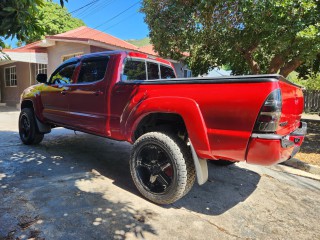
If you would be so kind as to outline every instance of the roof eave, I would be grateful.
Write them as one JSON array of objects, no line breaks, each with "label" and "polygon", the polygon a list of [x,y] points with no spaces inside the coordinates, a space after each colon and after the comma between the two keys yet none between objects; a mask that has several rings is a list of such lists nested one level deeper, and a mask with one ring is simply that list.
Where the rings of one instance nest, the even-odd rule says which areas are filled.
[{"label": "roof eave", "polygon": [[0,61],[1,65],[6,64],[13,62],[20,62],[33,63],[48,64],[48,54],[46,53],[28,52],[5,52],[5,54],[10,58],[3,61]]}]

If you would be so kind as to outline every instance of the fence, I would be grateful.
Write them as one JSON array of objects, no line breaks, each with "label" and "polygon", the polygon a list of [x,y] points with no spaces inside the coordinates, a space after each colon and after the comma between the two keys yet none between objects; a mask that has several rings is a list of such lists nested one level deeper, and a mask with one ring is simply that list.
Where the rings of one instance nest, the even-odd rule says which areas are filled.
[{"label": "fence", "polygon": [[304,99],[305,103],[304,110],[306,112],[320,112],[320,91],[318,90],[305,90],[304,93]]}]

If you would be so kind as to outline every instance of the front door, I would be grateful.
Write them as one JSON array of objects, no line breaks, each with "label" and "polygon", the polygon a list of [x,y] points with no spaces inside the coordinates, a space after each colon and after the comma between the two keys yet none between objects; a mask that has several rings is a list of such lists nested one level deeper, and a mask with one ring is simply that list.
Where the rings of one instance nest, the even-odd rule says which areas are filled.
[{"label": "front door", "polygon": [[51,76],[48,83],[44,85],[41,91],[41,99],[43,107],[43,116],[49,121],[60,124],[67,125],[70,119],[68,99],[67,100],[69,88],[73,81],[75,69],[78,62],[70,62],[60,66]]},{"label": "front door", "polygon": [[106,135],[107,105],[106,87],[108,82],[105,76],[109,58],[105,56],[103,57],[93,57],[82,60],[79,74],[75,84],[71,84],[68,94],[69,110],[70,114],[73,118],[72,126],[75,126],[75,128],[87,132],[94,133],[100,135]]}]

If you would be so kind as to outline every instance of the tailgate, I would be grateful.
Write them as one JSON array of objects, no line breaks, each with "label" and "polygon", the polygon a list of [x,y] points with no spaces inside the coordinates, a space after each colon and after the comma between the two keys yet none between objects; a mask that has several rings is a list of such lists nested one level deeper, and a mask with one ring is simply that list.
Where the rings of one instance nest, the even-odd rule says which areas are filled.
[{"label": "tailgate", "polygon": [[304,108],[304,99],[302,89],[298,86],[291,83],[285,80],[280,80],[279,85],[281,89],[282,95],[282,112],[281,116],[277,130],[277,134],[284,135],[289,134],[299,127],[300,123],[301,116]]}]

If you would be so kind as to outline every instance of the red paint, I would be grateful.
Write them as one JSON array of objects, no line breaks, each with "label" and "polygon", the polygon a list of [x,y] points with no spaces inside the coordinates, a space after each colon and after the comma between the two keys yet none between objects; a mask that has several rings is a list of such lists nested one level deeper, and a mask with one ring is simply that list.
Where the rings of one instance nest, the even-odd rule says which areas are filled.
[{"label": "red paint", "polygon": [[300,123],[300,121],[304,106],[304,102],[303,93],[301,89],[288,84],[288,83],[283,82],[279,82],[279,87],[281,88],[282,96],[282,112],[280,120],[280,124],[282,122],[288,122],[288,124],[287,125],[283,127],[279,126],[277,130],[277,133],[281,135],[286,135],[292,132],[297,128],[299,127]]},{"label": "red paint", "polygon": [[[69,128],[119,140],[124,140],[130,142],[134,142],[134,133],[141,120],[150,113],[172,113],[180,115],[183,119],[187,128],[189,137],[199,157],[207,159],[227,159],[233,161],[245,161],[256,164],[269,165],[288,159],[292,152],[293,147],[283,149],[279,140],[272,140],[251,138],[253,128],[262,106],[270,93],[276,89],[281,88],[283,102],[280,122],[287,122],[282,127],[278,127],[276,134],[283,136],[288,135],[299,127],[301,115],[303,108],[303,98],[301,89],[297,87],[279,80],[263,82],[217,83],[193,83],[163,84],[125,84],[119,81],[124,60],[127,56],[139,58],[150,59],[146,54],[131,52],[112,52],[110,58],[106,74],[103,80],[88,84],[76,84],[65,85],[68,89],[63,97],[60,92],[55,93],[55,97],[43,97],[43,93],[36,97],[24,97],[23,100],[33,100],[37,117],[41,120]],[[56,103],[57,111],[48,113],[47,105]],[[172,66],[170,62],[157,58],[152,60]],[[78,65],[73,77],[76,82],[81,64]],[[63,112],[59,110],[59,104],[67,103]],[[294,142],[294,136],[289,139]],[[303,142],[303,136],[299,144]]]},{"label": "red paint", "polygon": [[250,141],[248,148],[247,161],[248,163],[262,165],[270,165],[278,163],[286,160],[289,159],[294,147],[286,148],[282,148],[281,145],[280,140],[271,140],[252,138]]}]

